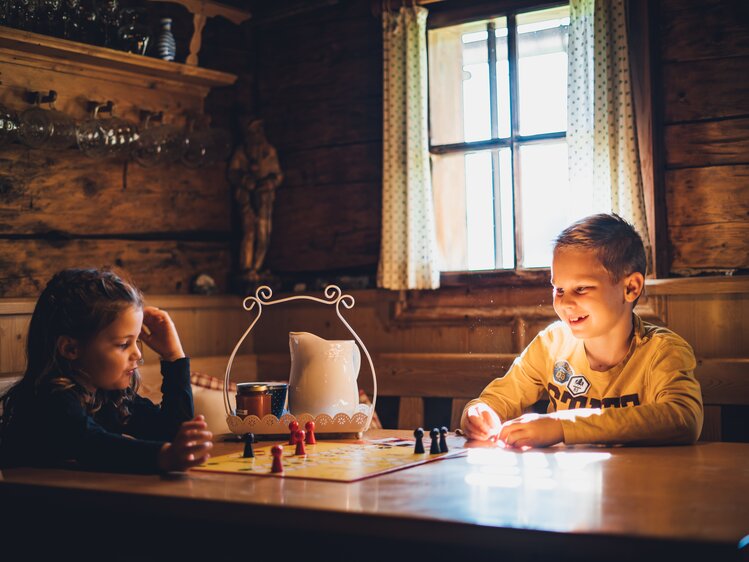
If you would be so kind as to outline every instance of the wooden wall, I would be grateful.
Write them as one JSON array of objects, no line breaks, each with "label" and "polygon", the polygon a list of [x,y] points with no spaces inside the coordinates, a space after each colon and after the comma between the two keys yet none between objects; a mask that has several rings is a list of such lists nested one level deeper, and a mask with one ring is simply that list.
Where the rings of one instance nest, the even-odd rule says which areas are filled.
[{"label": "wooden wall", "polygon": [[716,270],[749,269],[749,5],[742,0],[660,0],[660,57],[662,85],[663,145],[665,149],[665,182],[669,237],[671,241],[671,272],[684,275]]},{"label": "wooden wall", "polygon": [[[217,164],[194,172],[178,163],[146,168],[121,158],[94,159],[73,148],[63,150],[31,149],[19,144],[0,145],[0,295],[6,297],[35,296],[54,272],[65,267],[113,265],[125,270],[143,290],[153,293],[187,293],[191,277],[202,271],[213,275],[222,291],[226,288],[231,264],[229,216],[230,199],[223,167]],[[203,99],[211,84],[230,84],[234,77],[208,72],[182,75],[179,68],[160,61],[130,55],[66,42],[5,29],[0,32],[0,103],[20,113],[30,105],[23,99],[27,91],[58,91],[55,107],[79,121],[88,118],[87,101],[114,101],[115,116],[138,123],[140,110],[164,111],[164,123],[183,126],[187,115],[203,112]]]},{"label": "wooden wall", "polygon": [[373,273],[379,256],[380,219],[382,112],[382,46],[379,20],[373,16],[369,0],[334,1],[309,3],[306,10],[296,3],[299,12],[286,15],[274,5],[275,12],[264,14],[260,2],[255,11],[257,21],[254,28],[256,68],[254,74],[257,114],[264,119],[269,140],[277,147],[285,179],[277,192],[271,245],[266,264],[275,273],[363,269]]}]

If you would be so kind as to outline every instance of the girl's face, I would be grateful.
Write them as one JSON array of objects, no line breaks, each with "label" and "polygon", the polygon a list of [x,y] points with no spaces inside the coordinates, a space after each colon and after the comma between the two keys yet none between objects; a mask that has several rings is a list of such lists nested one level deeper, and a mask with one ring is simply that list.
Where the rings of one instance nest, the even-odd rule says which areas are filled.
[{"label": "girl's face", "polygon": [[143,320],[143,312],[141,308],[130,306],[121,311],[114,321],[81,348],[76,366],[89,375],[90,385],[102,390],[124,390],[129,386],[141,355],[140,351],[136,343],[140,333]]}]

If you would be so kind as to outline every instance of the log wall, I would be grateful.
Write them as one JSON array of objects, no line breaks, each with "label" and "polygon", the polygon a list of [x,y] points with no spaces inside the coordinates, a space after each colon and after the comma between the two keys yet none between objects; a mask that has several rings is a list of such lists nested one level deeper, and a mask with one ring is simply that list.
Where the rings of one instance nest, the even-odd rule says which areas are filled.
[{"label": "log wall", "polygon": [[264,18],[260,4],[254,12],[257,18],[253,32],[257,47],[254,77],[256,98],[255,109],[264,120],[268,138],[277,149],[286,180],[278,187],[271,244],[266,263],[270,270],[281,274],[359,269],[374,273],[379,253],[380,222],[382,111],[382,47],[380,22],[373,16],[369,0],[309,3],[311,8],[280,19]]},{"label": "log wall", "polygon": [[662,87],[663,142],[665,155],[665,179],[668,228],[671,245],[671,273],[681,275],[692,275],[707,271],[749,269],[749,5],[741,0],[660,0],[660,60]]}]

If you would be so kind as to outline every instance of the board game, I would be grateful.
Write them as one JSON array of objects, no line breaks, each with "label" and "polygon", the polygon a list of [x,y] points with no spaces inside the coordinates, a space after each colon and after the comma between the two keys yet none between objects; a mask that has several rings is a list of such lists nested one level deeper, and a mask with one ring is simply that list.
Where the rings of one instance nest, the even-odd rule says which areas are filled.
[{"label": "board game", "polygon": [[242,451],[210,458],[206,464],[190,469],[196,471],[226,473],[246,475],[309,479],[344,482],[352,482],[446,458],[465,454],[464,449],[453,449],[447,452],[430,454],[428,450],[424,453],[414,453],[414,441],[391,438],[371,441],[319,441],[315,444],[306,445],[306,455],[295,455],[295,446],[285,444],[282,454],[283,472],[275,473],[271,472],[272,461],[271,450],[273,443],[256,446],[254,450],[254,457],[244,459]]}]

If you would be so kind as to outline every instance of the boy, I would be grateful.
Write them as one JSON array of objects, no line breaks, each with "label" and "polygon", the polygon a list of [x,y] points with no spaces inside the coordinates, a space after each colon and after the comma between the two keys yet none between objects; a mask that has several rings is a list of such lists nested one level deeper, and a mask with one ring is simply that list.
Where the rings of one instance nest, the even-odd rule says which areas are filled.
[{"label": "boy", "polygon": [[[542,447],[561,443],[637,443],[660,444],[693,443],[699,436],[704,418],[700,387],[693,373],[696,363],[691,347],[675,333],[642,321],[632,310],[643,291],[646,259],[642,241],[632,226],[616,215],[598,214],[580,220],[563,231],[555,241],[551,270],[554,310],[561,319],[542,331],[515,361],[506,375],[493,381],[464,409],[461,425],[468,439],[493,439],[515,447]],[[549,414],[520,414],[540,398],[544,389],[549,393]]]}]

